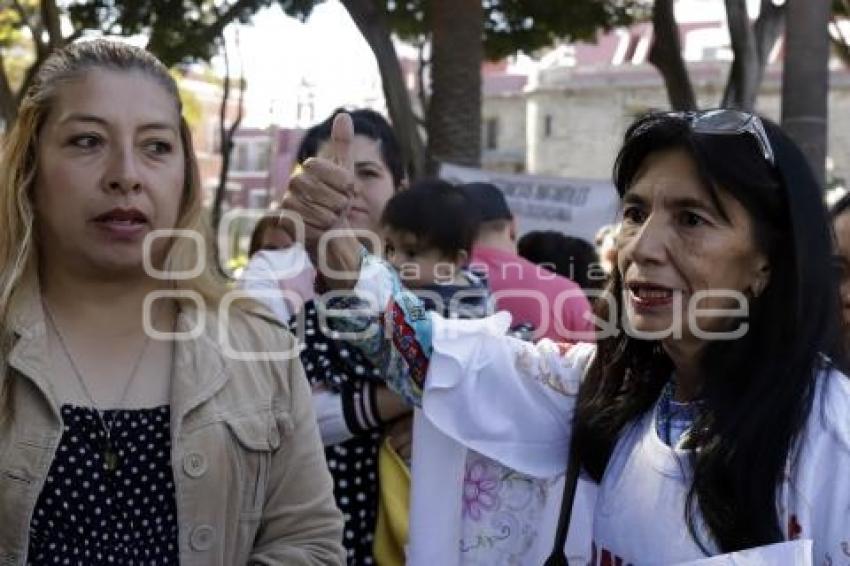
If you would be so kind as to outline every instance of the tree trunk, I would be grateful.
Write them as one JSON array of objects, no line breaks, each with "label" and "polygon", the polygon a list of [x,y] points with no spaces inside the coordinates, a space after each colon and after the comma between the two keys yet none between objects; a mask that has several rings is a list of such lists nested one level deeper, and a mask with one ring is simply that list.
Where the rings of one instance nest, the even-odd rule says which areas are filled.
[{"label": "tree trunk", "polygon": [[825,32],[830,18],[830,0],[787,0],[787,23],[782,96],[782,125],[791,137],[800,145],[822,186],[825,186],[825,164],[827,149],[827,130],[829,37]]},{"label": "tree trunk", "polygon": [[750,25],[745,0],[726,0],[727,19],[731,37],[734,58],[721,106],[741,108],[750,111],[754,109],[759,90],[770,53],[782,30],[784,17],[784,6],[776,6],[772,0],[762,0],[760,14],[754,25]]},{"label": "tree trunk", "polygon": [[428,158],[433,173],[437,162],[448,162],[475,167],[480,166],[481,146],[481,67],[484,57],[484,11],[480,0],[433,0],[429,6],[429,26],[432,32],[432,45],[431,68],[432,88],[427,122],[428,126]]},{"label": "tree trunk", "polygon": [[219,181],[214,198],[211,214],[211,221],[214,235],[213,240],[216,262],[216,266],[221,274],[227,277],[226,271],[221,264],[221,256],[219,232],[219,228],[222,215],[222,210],[227,189],[227,182],[233,146],[233,138],[243,118],[243,108],[245,85],[244,76],[239,79],[239,94],[237,116],[230,126],[226,126],[227,110],[231,87],[231,76],[228,51],[226,41],[222,36],[222,50],[225,66],[225,72],[222,101],[220,106],[219,129],[221,144],[220,150],[222,158]]},{"label": "tree trunk", "polygon": [[379,4],[373,0],[342,0],[343,5],[367,42],[375,55],[382,81],[382,86],[392,123],[402,149],[409,174],[415,179],[425,175],[425,149],[418,127],[397,55],[392,41],[386,16]]},{"label": "tree trunk", "polygon": [[731,38],[731,44],[734,56],[730,70],[730,74],[723,100],[721,106],[726,107],[732,107],[747,110],[753,109],[758,89],[758,73],[759,59],[754,30],[750,23],[746,0],[725,0],[727,20]]},{"label": "tree trunk", "polygon": [[47,30],[48,37],[47,52],[51,52],[64,46],[64,38],[61,31],[60,13],[55,0],[41,0],[40,4],[42,24],[43,28]]},{"label": "tree trunk", "polygon": [[695,94],[683,59],[678,27],[675,19],[672,0],[655,0],[653,8],[653,40],[649,55],[649,60],[660,72],[664,80],[670,104],[673,110],[693,110],[697,107]]}]

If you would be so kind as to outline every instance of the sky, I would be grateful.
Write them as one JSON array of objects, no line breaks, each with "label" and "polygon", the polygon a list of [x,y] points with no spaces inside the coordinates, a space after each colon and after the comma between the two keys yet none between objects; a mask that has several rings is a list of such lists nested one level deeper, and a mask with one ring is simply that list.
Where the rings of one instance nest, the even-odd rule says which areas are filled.
[{"label": "sky", "polygon": [[[273,123],[288,126],[296,125],[299,96],[305,99],[309,91],[314,93],[315,118],[322,119],[338,106],[361,103],[365,100],[374,100],[378,104],[382,103],[380,76],[371,50],[341,4],[335,0],[319,4],[306,24],[287,16],[275,5],[256,14],[251,25],[229,26],[228,31],[232,67],[237,62],[235,40],[237,27],[247,85],[245,125],[261,127]],[[216,70],[223,71],[223,59],[219,57],[213,61]]]}]

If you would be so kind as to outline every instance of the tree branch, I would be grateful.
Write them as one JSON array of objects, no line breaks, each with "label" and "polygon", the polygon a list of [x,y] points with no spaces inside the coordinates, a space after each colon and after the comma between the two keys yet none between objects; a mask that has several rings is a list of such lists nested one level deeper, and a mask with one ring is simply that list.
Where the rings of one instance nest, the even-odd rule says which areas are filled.
[{"label": "tree branch", "polygon": [[425,58],[424,52],[426,43],[424,38],[417,44],[417,58],[418,62],[417,73],[417,94],[420,104],[422,115],[424,119],[421,123],[427,123],[427,119],[429,103],[429,98],[425,83],[425,69],[431,62]]},{"label": "tree branch", "polygon": [[653,40],[649,55],[649,60],[660,72],[665,82],[669,100],[672,108],[676,110],[692,110],[696,108],[696,99],[690,79],[681,54],[681,45],[678,28],[674,14],[672,0],[656,0],[653,7]]},{"label": "tree branch", "polygon": [[382,86],[393,126],[400,142],[409,174],[416,178],[425,175],[425,150],[406,87],[396,51],[391,38],[389,26],[385,13],[373,0],[340,0],[374,53],[382,81]]},{"label": "tree branch", "polygon": [[206,27],[198,37],[199,41],[204,43],[211,42],[223,34],[224,28],[232,22],[244,10],[252,5],[257,0],[239,0],[222,13],[215,10],[219,14],[216,20],[210,26]]},{"label": "tree branch", "polygon": [[759,56],[753,28],[750,24],[749,17],[745,0],[725,0],[727,22],[731,39],[731,44],[734,55],[726,88],[721,106],[752,110],[757,96]]},{"label": "tree branch", "polygon": [[62,47],[65,43],[61,30],[60,15],[55,0],[40,0],[41,16],[41,20],[48,33],[48,52]]},{"label": "tree branch", "polygon": [[47,57],[47,47],[44,45],[42,35],[43,27],[39,24],[33,23],[32,17],[27,11],[25,7],[21,4],[19,0],[13,0],[13,4],[20,17],[22,22],[30,31],[36,52],[36,61],[40,61]]}]

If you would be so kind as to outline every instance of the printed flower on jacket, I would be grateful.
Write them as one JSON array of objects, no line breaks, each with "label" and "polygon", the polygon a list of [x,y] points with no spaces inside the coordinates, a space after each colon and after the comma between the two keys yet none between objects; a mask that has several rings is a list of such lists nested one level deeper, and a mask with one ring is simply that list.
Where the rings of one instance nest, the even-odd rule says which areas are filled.
[{"label": "printed flower on jacket", "polygon": [[462,511],[464,518],[468,517],[475,521],[480,521],[484,512],[496,509],[500,502],[498,495],[500,481],[497,468],[477,459],[472,464],[467,466],[464,482]]}]

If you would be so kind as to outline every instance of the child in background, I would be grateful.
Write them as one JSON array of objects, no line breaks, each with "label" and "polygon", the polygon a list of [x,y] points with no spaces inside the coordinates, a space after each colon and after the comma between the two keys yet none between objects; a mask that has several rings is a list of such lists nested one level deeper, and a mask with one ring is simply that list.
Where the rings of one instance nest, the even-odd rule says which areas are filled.
[{"label": "child in background", "polygon": [[477,214],[470,206],[463,192],[448,182],[434,179],[417,182],[408,190],[399,192],[388,201],[381,218],[381,226],[384,237],[386,259],[397,271],[407,287],[416,291],[424,300],[427,309],[439,311],[443,316],[457,318],[480,318],[487,315],[487,299],[489,294],[485,279],[466,268],[479,222]]}]

